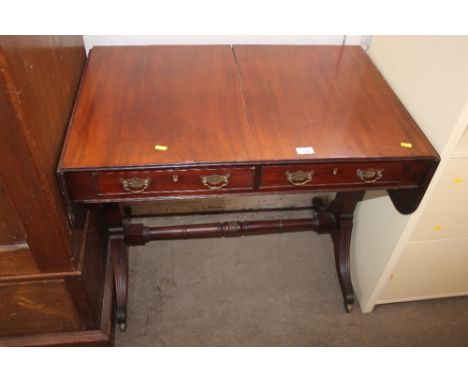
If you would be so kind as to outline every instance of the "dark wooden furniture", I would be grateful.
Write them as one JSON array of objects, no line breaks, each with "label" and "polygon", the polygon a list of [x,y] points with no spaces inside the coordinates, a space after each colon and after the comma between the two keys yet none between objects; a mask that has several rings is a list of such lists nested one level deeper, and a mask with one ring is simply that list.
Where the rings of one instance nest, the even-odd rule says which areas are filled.
[{"label": "dark wooden furniture", "polygon": [[[439,159],[436,152],[361,48],[346,46],[155,46],[151,47],[98,47],[91,51],[58,169],[72,220],[78,221],[72,209],[78,205],[98,206],[106,218],[110,252],[113,257],[117,304],[117,321],[125,328],[128,275],[126,245],[141,245],[150,240],[243,235],[300,230],[313,230],[332,234],[337,270],[346,308],[350,312],[354,299],[350,274],[349,247],[355,207],[368,189],[386,189],[400,213],[411,213],[416,209],[436,168]],[[335,200],[327,207],[318,199],[313,200],[314,218],[167,227],[148,227],[123,222],[118,202],[203,197],[232,194],[312,191],[337,191]]]},{"label": "dark wooden furniture", "polygon": [[0,36],[0,275],[0,345],[110,344],[112,340],[110,321],[113,291],[109,286],[105,288],[106,260],[98,215],[86,215],[81,229],[72,229],[68,223],[66,211],[58,186],[56,169],[68,122],[86,59],[82,37],[76,36]]}]

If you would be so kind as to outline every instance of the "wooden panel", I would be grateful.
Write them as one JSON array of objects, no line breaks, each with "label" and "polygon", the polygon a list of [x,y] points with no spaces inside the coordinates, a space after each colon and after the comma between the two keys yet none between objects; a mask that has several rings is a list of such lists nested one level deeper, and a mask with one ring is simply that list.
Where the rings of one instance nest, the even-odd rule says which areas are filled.
[{"label": "wooden panel", "polygon": [[[255,144],[258,148],[258,159],[306,159],[406,157],[418,157],[437,156],[436,152],[367,56],[360,47],[339,46],[235,46],[234,50],[239,68],[248,119]],[[296,147],[313,147],[315,154],[300,155],[296,153]],[[412,144],[412,148],[401,147],[402,142]]]},{"label": "wooden panel", "polygon": [[0,179],[0,245],[11,245],[20,243],[24,243],[25,239],[25,234],[21,223],[11,204],[9,198],[6,194]]},{"label": "wooden panel", "polygon": [[[103,226],[99,215],[88,212],[81,238],[80,254],[76,271],[72,272],[51,273],[47,274],[42,273],[38,274],[38,268],[28,276],[24,270],[13,272],[12,276],[0,277],[0,289],[5,288],[5,297],[8,291],[18,294],[21,299],[28,293],[33,294],[35,300],[48,299],[43,293],[51,296],[50,304],[54,305],[67,306],[72,305],[80,323],[78,330],[88,331],[93,330],[98,330],[104,309],[108,309],[103,303],[103,295],[106,300],[104,289],[106,270],[107,253],[102,239],[103,235]],[[17,331],[7,335],[23,335],[40,333],[33,330],[29,331],[28,327],[34,327],[35,323],[28,323],[26,315],[22,319],[22,328],[26,328],[25,332]],[[64,319],[65,324],[57,327],[57,332],[69,330],[67,325],[77,321],[74,315]],[[13,287],[18,285],[30,285],[30,290],[19,289],[17,293]],[[65,285],[67,293],[62,295],[63,284]],[[38,318],[31,314],[29,319],[33,321]],[[0,269],[7,270],[1,262]],[[47,282],[50,287],[43,287]],[[2,259],[2,253],[0,253],[0,262]],[[32,299],[27,295],[25,299]],[[62,297],[68,301],[61,301]],[[83,341],[86,337],[86,333],[84,333]],[[17,260],[14,265],[19,265]],[[101,335],[100,341],[104,340]],[[96,338],[89,341],[99,340]],[[76,337],[81,337],[76,333]]]},{"label": "wooden panel", "polygon": [[468,204],[468,159],[463,159],[450,159],[449,163],[439,181],[432,195],[431,201],[422,213],[419,223],[411,237],[410,242],[421,241],[462,238],[468,238],[468,232],[466,225],[468,218],[468,210],[466,207]]},{"label": "wooden panel", "polygon": [[103,296],[101,303],[102,307],[100,317],[100,322],[97,328],[85,330],[38,334],[24,334],[16,336],[0,336],[0,346],[60,346],[64,345],[83,346],[87,345],[98,346],[112,346],[114,336],[113,297],[113,291],[114,285],[112,268],[110,259],[107,259],[105,274],[105,282]]},{"label": "wooden panel", "polygon": [[62,199],[58,189],[56,177],[56,166],[62,142],[85,60],[82,38],[71,36],[49,36],[20,37],[6,36],[0,38],[0,100],[2,119],[2,127],[0,131],[0,177],[13,206],[26,231],[28,244],[42,271],[48,272],[70,270],[72,265],[69,260],[73,254],[71,232],[68,226]]},{"label": "wooden panel", "polygon": [[80,271],[80,275],[76,277],[67,277],[66,284],[82,320],[87,329],[96,328],[103,309],[102,300],[104,290],[107,255],[107,251],[104,244],[107,238],[104,232],[104,226],[102,218],[99,214],[88,211],[85,221],[81,245],[80,260],[78,267]]},{"label": "wooden panel", "polygon": [[81,322],[63,280],[23,283],[0,285],[0,310],[2,313],[0,316],[0,336],[9,336],[22,334],[55,332],[64,331],[72,331],[81,329]]},{"label": "wooden panel", "polygon": [[447,240],[413,243],[409,243],[379,298],[379,303],[394,301],[454,295],[468,294],[468,239],[461,239],[457,240]]},{"label": "wooden panel", "polygon": [[[373,185],[378,186],[391,186],[399,183],[407,167],[407,163],[403,162],[385,163],[373,162],[368,163],[352,163],[316,164],[288,165],[263,167],[260,184],[260,188],[286,188],[309,187],[328,186],[355,185],[360,187],[364,186],[368,187]],[[310,179],[307,183],[299,181],[288,180],[288,175],[300,173],[298,172],[310,174]],[[360,179],[358,175],[358,171],[367,171],[368,171],[369,178]]]},{"label": "wooden panel", "polygon": [[68,121],[73,105],[81,75],[86,59],[82,36],[36,36],[32,37],[20,36],[9,36],[0,38],[0,44],[4,67],[9,73],[5,75],[6,85],[22,124],[22,130],[33,139],[28,145],[37,167],[42,170],[39,175],[45,178],[43,182],[54,186],[48,190],[54,198],[58,198],[56,183],[56,169]]},{"label": "wooden panel", "polygon": [[[102,167],[153,164],[235,161],[255,159],[248,143],[251,137],[244,111],[236,67],[231,48],[227,46],[153,46],[149,47],[133,46],[129,47],[96,47],[90,53],[89,60],[63,159],[63,168]],[[167,146],[166,152],[154,150],[156,144]]]},{"label": "wooden panel", "polygon": [[0,247],[0,276],[20,275],[24,275],[38,273],[40,271],[31,252],[28,248],[24,248],[11,246],[11,250],[7,250],[8,247]]}]

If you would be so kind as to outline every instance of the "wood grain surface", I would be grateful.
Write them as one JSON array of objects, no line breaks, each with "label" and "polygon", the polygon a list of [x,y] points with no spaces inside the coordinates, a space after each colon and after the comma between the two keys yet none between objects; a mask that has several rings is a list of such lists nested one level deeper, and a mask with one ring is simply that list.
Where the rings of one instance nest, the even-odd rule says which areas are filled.
[{"label": "wood grain surface", "polygon": [[[0,36],[0,116],[1,120],[0,137],[0,177],[2,185],[1,199],[8,199],[12,211],[0,218],[1,223],[6,222],[9,228],[7,232],[26,241],[40,270],[44,272],[68,271],[72,269],[71,259],[73,255],[72,231],[68,225],[63,201],[57,185],[56,169],[67,126],[85,62],[85,52],[82,38],[78,36]],[[1,201],[0,211],[6,211],[5,202]],[[10,231],[17,224],[16,233]],[[24,234],[20,233],[19,221]]]},{"label": "wood grain surface", "polygon": [[78,314],[63,280],[49,280],[46,282],[31,282],[0,284],[0,310],[2,313],[0,316],[0,337],[6,336],[65,331],[71,331],[83,329],[79,314]]},{"label": "wood grain surface", "polygon": [[[249,123],[257,146],[259,160],[318,159],[359,158],[426,157],[436,155],[435,151],[361,47],[344,46],[234,46],[234,50],[238,63]],[[308,155],[296,155],[296,147],[312,147],[316,153]],[[412,148],[401,147],[402,142],[411,144]]]},{"label": "wood grain surface", "polygon": [[0,178],[0,252],[2,246],[14,245],[26,242],[25,241],[26,235],[23,227],[14,209],[8,196],[5,192],[3,185]]},{"label": "wood grain surface", "polygon": [[[73,169],[203,164],[210,163],[255,163],[273,161],[301,161],[356,160],[372,158],[430,158],[438,155],[362,49],[348,46],[134,46],[130,47],[97,47],[92,50],[66,143],[61,166],[63,170]],[[298,155],[296,147],[313,147],[314,154]],[[167,150],[155,150],[155,145],[167,146]],[[411,144],[412,148],[402,147],[401,142]]]},{"label": "wood grain surface", "polygon": [[[69,134],[62,164],[63,168],[130,166],[150,164],[212,162],[252,160],[256,157],[249,144],[250,137],[239,85],[237,69],[231,48],[226,46],[109,47],[94,48],[91,52],[87,69]],[[155,145],[167,146],[167,151],[155,151]]]}]

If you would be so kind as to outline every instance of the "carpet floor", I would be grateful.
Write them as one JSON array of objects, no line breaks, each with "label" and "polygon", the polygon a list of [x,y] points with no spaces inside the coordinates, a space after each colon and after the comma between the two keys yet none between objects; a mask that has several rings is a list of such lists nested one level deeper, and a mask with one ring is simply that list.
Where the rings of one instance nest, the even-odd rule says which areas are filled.
[{"label": "carpet floor", "polygon": [[[133,247],[130,251],[129,297],[127,330],[123,333],[116,331],[115,346],[468,346],[468,298],[462,297],[382,305],[369,314],[362,314],[357,302],[352,314],[345,314],[335,269],[331,240],[328,235],[318,235],[311,232],[232,238],[185,240],[152,242],[143,247]],[[212,215],[191,216],[138,219],[150,225],[164,225],[219,221],[221,216]],[[242,219],[275,218],[275,212],[248,215],[242,215]],[[240,215],[233,214],[221,217],[221,221],[237,220]],[[304,216],[304,211],[295,211],[294,216]]]}]

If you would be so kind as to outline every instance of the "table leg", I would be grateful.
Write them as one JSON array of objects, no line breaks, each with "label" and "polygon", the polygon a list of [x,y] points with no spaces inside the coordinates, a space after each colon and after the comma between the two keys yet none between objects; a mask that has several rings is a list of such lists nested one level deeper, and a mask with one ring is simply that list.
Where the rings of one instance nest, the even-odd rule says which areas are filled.
[{"label": "table leg", "polygon": [[336,269],[343,296],[345,308],[348,313],[351,312],[355,300],[355,296],[351,280],[350,265],[350,248],[354,211],[358,202],[361,201],[365,191],[359,191],[357,192],[347,192],[337,193],[336,197],[327,209],[335,214],[336,224],[336,228],[330,233],[333,240]]},{"label": "table leg", "polygon": [[120,330],[124,332],[126,328],[127,308],[128,280],[128,249],[125,240],[122,217],[120,211],[119,205],[113,203],[104,205],[104,215],[106,220],[108,239],[108,255],[112,260],[114,275],[116,298],[116,320]]},{"label": "table leg", "polygon": [[114,274],[116,298],[116,320],[120,330],[124,332],[126,328],[127,308],[128,273],[128,250],[125,244],[123,235],[110,235],[108,247],[109,254],[112,259]]}]

